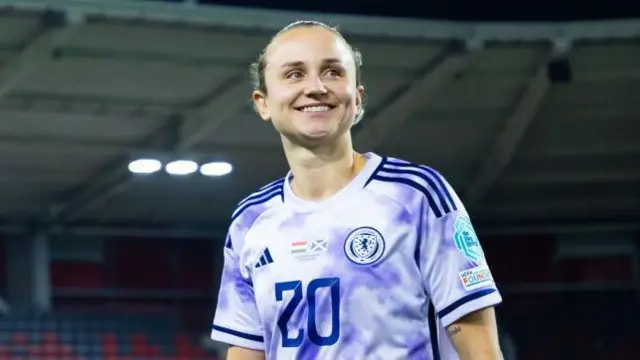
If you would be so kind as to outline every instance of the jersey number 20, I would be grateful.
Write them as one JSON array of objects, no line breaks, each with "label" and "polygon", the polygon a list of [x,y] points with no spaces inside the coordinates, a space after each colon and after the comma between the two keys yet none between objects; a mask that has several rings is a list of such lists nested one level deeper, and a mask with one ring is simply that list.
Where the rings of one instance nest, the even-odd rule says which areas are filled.
[{"label": "jersey number 20", "polygon": [[[276,301],[283,301],[283,294],[288,291],[292,291],[293,295],[290,301],[285,307],[277,322],[278,327],[282,335],[282,347],[297,347],[302,344],[304,336],[304,329],[298,329],[298,334],[294,337],[289,337],[288,327],[288,323],[291,318],[294,311],[306,296],[306,301],[308,309],[307,326],[308,338],[314,344],[320,346],[329,346],[335,344],[339,338],[340,328],[339,320],[340,306],[340,282],[339,278],[319,278],[311,281],[304,292],[302,281],[294,281],[275,283],[275,291]],[[323,336],[319,334],[316,325],[316,292],[323,288],[328,288],[330,292],[331,308],[331,331],[329,335]]]}]

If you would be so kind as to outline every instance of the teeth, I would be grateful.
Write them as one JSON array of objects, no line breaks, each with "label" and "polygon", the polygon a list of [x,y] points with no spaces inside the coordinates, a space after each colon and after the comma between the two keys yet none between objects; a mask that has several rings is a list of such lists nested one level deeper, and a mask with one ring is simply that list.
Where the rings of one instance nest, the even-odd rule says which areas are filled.
[{"label": "teeth", "polygon": [[310,106],[302,108],[302,111],[305,112],[316,112],[329,111],[330,109],[330,107],[325,105],[320,105],[322,106]]}]

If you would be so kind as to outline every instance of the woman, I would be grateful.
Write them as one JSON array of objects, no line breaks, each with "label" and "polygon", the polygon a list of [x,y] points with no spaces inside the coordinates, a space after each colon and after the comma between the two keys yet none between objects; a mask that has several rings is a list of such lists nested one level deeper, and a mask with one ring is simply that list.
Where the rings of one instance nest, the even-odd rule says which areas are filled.
[{"label": "woman", "polygon": [[473,228],[461,202],[446,181],[432,169],[372,153],[360,154],[353,150],[350,129],[362,116],[364,89],[360,81],[361,57],[336,30],[318,22],[304,21],[291,24],[275,35],[252,68],[254,77],[253,103],[262,120],[271,122],[280,135],[285,155],[291,168],[286,177],[263,187],[239,203],[234,213],[225,245],[225,260],[217,309],[212,330],[212,339],[230,344],[228,360],[279,359],[500,359],[493,307],[501,301]]}]

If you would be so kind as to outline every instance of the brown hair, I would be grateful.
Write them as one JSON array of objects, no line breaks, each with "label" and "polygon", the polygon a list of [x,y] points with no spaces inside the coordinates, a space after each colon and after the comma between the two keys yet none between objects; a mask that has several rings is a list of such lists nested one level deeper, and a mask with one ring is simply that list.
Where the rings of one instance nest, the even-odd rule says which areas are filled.
[{"label": "brown hair", "polygon": [[[332,27],[324,23],[318,21],[304,20],[294,22],[284,27],[273,36],[270,42],[260,53],[256,61],[251,64],[249,69],[253,88],[266,94],[267,92],[264,75],[266,64],[266,52],[269,44],[277,37],[281,34],[293,29],[301,27],[318,27],[330,31],[342,40],[350,50],[355,64],[356,74],[356,85],[358,86],[362,85],[361,79],[362,57],[361,53],[356,49],[353,48],[340,32],[337,27]],[[364,111],[364,106],[358,115],[357,113],[355,124],[362,118]]]}]

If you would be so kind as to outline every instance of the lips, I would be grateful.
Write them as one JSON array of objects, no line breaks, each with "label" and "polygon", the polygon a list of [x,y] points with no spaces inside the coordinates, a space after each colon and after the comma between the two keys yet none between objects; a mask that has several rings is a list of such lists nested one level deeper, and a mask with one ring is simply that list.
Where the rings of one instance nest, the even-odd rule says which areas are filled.
[{"label": "lips", "polygon": [[312,105],[308,105],[297,107],[295,109],[302,112],[308,113],[312,113],[328,111],[334,108],[336,106],[329,104],[310,104]]}]

